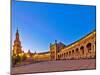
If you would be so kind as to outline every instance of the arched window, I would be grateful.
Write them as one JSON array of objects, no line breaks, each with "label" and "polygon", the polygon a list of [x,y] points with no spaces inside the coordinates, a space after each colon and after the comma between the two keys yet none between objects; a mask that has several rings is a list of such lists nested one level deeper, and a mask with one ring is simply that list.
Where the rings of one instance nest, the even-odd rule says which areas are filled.
[{"label": "arched window", "polygon": [[69,55],[71,55],[71,51],[69,51]]},{"label": "arched window", "polygon": [[81,46],[80,49],[82,53],[83,55],[84,53],[84,48],[85,47]]},{"label": "arched window", "polygon": [[80,49],[76,48],[76,52],[79,52],[79,50]]},{"label": "arched window", "polygon": [[72,54],[74,54],[74,50],[72,50]]},{"label": "arched window", "polygon": [[64,52],[64,56],[65,58],[65,54]]},{"label": "arched window", "polygon": [[88,43],[86,46],[86,47],[89,53],[91,50],[91,43]]}]

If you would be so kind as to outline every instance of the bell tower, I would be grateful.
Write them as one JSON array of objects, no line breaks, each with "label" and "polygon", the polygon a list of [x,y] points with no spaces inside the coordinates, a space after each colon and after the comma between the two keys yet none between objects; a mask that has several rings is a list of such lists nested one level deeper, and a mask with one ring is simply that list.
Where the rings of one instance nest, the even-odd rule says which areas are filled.
[{"label": "bell tower", "polygon": [[14,41],[13,50],[13,54],[16,55],[17,55],[23,52],[22,50],[21,43],[20,41],[18,28],[17,27],[16,36],[16,37]]}]

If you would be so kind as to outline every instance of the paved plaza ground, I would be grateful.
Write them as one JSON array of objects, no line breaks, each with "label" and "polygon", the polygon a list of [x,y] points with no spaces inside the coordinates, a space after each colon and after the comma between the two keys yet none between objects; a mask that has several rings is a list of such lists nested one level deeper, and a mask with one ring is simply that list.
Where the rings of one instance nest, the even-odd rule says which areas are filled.
[{"label": "paved plaza ground", "polygon": [[66,60],[52,61],[39,62],[37,63],[26,65],[17,67],[13,67],[12,70],[12,74],[28,73],[32,73],[43,72],[50,72],[54,71],[52,72],[57,71],[69,71],[78,70],[95,69],[96,67],[95,62],[96,64],[95,60],[96,61],[95,59],[83,59],[79,60]]}]

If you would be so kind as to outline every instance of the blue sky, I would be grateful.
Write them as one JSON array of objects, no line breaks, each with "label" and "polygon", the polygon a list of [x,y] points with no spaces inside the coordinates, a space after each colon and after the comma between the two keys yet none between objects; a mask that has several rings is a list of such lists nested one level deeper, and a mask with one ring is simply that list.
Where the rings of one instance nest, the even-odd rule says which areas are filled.
[{"label": "blue sky", "polygon": [[54,40],[58,40],[58,42],[61,42],[67,45],[72,43],[83,37],[94,30],[95,29],[96,21],[95,22],[96,14],[95,16],[96,11],[96,7],[94,6],[86,6],[80,5],[62,4],[50,4],[46,3],[30,2],[17,2],[13,1],[12,4],[12,45],[15,38],[15,35],[17,27],[18,27],[20,36],[21,44],[22,44],[22,48],[25,52],[26,51],[29,49],[33,52],[41,52],[48,51],[50,43],[54,43]]}]

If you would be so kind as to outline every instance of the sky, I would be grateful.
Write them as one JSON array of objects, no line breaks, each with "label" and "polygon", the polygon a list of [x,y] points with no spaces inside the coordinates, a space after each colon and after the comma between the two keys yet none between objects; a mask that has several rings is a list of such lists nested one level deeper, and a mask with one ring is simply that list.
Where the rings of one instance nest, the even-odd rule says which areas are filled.
[{"label": "sky", "polygon": [[15,36],[17,28],[17,26],[19,31],[21,44],[22,46],[22,48],[26,53],[30,48],[31,52],[42,52],[49,51],[49,49],[50,43],[54,43],[55,39],[56,40],[65,44],[66,45],[68,45],[80,39],[88,34],[94,30],[95,30],[96,22],[96,7],[94,6],[79,5],[67,4],[44,3],[40,2],[28,2],[12,1],[12,45],[14,44]]}]

